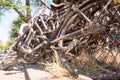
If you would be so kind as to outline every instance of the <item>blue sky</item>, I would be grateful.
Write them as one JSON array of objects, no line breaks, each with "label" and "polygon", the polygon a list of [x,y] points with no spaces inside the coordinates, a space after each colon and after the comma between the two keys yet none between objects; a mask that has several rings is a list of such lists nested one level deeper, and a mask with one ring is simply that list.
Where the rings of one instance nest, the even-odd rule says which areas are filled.
[{"label": "blue sky", "polygon": [[18,17],[17,13],[12,10],[11,10],[7,12],[5,12],[4,16],[1,16],[0,19],[1,17],[0,22],[0,40],[4,42],[5,42],[9,39],[9,35],[10,27],[12,23],[12,21],[16,19]]}]

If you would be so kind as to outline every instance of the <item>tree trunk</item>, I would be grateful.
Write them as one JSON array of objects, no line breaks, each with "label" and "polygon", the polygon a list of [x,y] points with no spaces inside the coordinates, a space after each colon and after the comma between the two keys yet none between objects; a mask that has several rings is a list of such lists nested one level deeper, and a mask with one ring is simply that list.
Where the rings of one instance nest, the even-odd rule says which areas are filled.
[{"label": "tree trunk", "polygon": [[26,0],[26,10],[27,16],[27,20],[28,22],[31,16],[30,5],[30,0]]}]

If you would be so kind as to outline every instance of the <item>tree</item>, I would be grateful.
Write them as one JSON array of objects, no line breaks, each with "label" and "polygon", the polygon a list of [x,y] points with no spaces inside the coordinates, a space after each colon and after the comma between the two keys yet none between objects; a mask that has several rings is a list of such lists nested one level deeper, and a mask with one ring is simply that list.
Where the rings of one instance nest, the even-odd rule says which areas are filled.
[{"label": "tree", "polygon": [[15,20],[14,20],[11,26],[10,35],[10,39],[15,38],[17,37],[20,26],[23,22],[21,18],[19,17]]},{"label": "tree", "polygon": [[8,10],[12,9],[18,13],[19,17],[15,20],[12,22],[10,33],[10,37],[6,44],[7,45],[3,45],[1,41],[0,46],[1,44],[0,48],[3,49],[8,49],[12,44],[15,38],[17,37],[20,26],[23,22],[28,22],[30,18],[31,14],[31,9],[29,8],[39,6],[40,4],[39,0],[31,0],[31,2],[30,4],[30,0],[24,0],[26,2],[23,2],[23,0],[4,0],[0,0],[0,15],[3,15],[5,11],[6,12]]},{"label": "tree", "polygon": [[[17,12],[19,16],[24,22],[28,22],[30,18],[31,14],[31,6],[34,5],[39,5],[39,1],[38,3],[39,0],[31,0],[31,3],[30,0],[25,0],[23,3],[23,0],[0,0],[0,15],[1,15],[7,10],[12,9]],[[35,4],[36,3],[38,4]]]}]

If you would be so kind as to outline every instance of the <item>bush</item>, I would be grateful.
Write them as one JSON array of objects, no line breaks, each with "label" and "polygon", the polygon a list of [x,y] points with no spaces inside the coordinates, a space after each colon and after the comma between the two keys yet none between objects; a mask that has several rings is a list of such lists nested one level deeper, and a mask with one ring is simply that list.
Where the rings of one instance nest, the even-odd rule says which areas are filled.
[{"label": "bush", "polygon": [[5,45],[4,49],[6,50],[10,48],[14,42],[15,40],[14,39],[10,39],[10,41],[9,39]]},{"label": "bush", "polygon": [[0,43],[0,50],[3,50],[5,46],[1,40]]}]

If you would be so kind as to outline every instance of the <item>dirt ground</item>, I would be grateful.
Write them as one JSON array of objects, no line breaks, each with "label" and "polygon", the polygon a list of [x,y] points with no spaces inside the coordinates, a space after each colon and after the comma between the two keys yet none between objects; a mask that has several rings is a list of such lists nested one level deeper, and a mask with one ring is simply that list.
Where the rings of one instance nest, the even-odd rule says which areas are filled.
[{"label": "dirt ground", "polygon": [[[38,64],[30,64],[28,65],[29,64],[26,65],[29,76],[31,80],[46,80],[50,77],[50,73],[46,71]],[[0,80],[26,80],[25,77],[24,71],[22,69],[15,67],[11,70],[7,71],[0,70]],[[0,54],[0,63],[4,55],[5,57],[5,54],[4,54]]]},{"label": "dirt ground", "polygon": [[[80,74],[78,79],[72,79],[67,77],[53,78],[51,74],[48,72],[42,69],[38,64],[33,64],[35,65],[31,64],[33,65],[27,65],[27,69],[30,79],[31,80],[93,80],[89,78],[82,75],[81,76]],[[24,72],[18,69],[12,69],[14,70],[6,71],[0,70],[0,80],[28,80],[26,79],[25,78]]]},{"label": "dirt ground", "polygon": [[[29,76],[31,80],[48,80],[49,76],[50,78],[50,73],[46,71],[42,70],[42,68],[41,68],[36,64],[32,65],[34,64],[30,65],[27,65],[27,69]],[[17,69],[13,69],[9,71],[6,71],[0,70],[0,80],[26,80],[25,77],[24,72],[22,70],[15,68]]]},{"label": "dirt ground", "polygon": [[[53,78],[53,76],[48,72],[43,68],[45,67],[43,67],[39,64],[28,64],[26,65],[28,73],[28,74],[30,78],[30,80],[93,80],[85,76],[81,75],[80,74],[78,79],[72,79],[67,77]],[[29,79],[25,79],[25,75],[23,70],[16,67],[15,66],[12,70],[6,71],[0,70],[0,80],[27,80]],[[2,54],[0,54],[0,63],[1,61],[1,60],[4,55]]]}]

